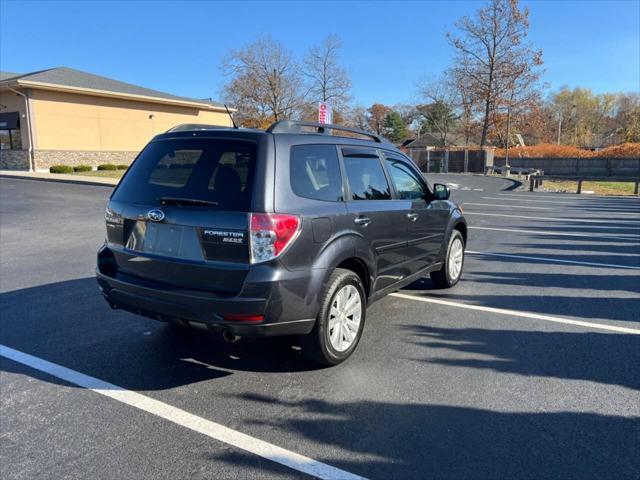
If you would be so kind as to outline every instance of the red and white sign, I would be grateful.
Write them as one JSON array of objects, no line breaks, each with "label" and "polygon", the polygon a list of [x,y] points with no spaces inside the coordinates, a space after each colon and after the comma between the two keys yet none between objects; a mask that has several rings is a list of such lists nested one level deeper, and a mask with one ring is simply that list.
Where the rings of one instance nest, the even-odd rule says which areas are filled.
[{"label": "red and white sign", "polygon": [[332,112],[331,108],[327,103],[323,102],[319,102],[318,109],[318,123],[325,124],[332,124]]}]

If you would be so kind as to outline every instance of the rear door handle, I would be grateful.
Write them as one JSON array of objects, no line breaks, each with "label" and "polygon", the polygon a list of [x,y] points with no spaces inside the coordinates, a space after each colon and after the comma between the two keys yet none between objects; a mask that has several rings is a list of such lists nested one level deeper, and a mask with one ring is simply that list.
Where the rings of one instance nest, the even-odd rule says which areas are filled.
[{"label": "rear door handle", "polygon": [[368,217],[363,216],[359,216],[354,219],[354,223],[355,223],[358,225],[367,226],[370,222],[371,224],[371,219]]},{"label": "rear door handle", "polygon": [[415,213],[407,213],[407,217],[410,221],[415,222],[419,218],[419,214]]}]

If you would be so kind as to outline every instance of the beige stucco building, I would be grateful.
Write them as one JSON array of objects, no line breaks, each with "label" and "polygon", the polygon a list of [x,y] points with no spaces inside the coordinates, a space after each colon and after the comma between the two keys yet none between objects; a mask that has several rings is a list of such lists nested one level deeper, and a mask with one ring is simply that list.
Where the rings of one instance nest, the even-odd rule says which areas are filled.
[{"label": "beige stucco building", "polygon": [[26,74],[0,73],[0,169],[30,169],[45,170],[55,164],[77,165],[82,164],[96,166],[102,163],[130,163],[138,152],[153,136],[179,124],[196,123],[232,126],[224,105],[211,101],[180,97],[68,68],[62,67]]}]

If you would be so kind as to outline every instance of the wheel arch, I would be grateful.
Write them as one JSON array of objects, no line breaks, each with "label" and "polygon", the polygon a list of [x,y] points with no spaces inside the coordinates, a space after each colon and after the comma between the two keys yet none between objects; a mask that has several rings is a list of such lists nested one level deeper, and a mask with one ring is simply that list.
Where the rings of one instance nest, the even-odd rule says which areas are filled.
[{"label": "wheel arch", "polygon": [[370,273],[365,262],[361,259],[357,257],[353,256],[354,257],[347,258],[341,261],[335,268],[340,268],[349,270],[355,273],[359,277],[362,282],[365,292],[366,297],[369,298],[371,289],[371,285],[372,281]]}]

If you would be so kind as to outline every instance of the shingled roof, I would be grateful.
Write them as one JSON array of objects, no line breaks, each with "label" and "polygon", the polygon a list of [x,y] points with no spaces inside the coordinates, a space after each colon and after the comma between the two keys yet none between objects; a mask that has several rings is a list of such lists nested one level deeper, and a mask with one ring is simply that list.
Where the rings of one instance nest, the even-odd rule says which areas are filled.
[{"label": "shingled roof", "polygon": [[37,84],[43,86],[59,87],[73,89],[98,91],[111,93],[117,95],[144,97],[161,100],[194,103],[213,107],[224,108],[223,104],[207,100],[184,97],[146,88],[132,84],[74,69],[65,67],[58,67],[45,70],[21,74],[6,72],[0,72],[0,85],[22,85]]}]

